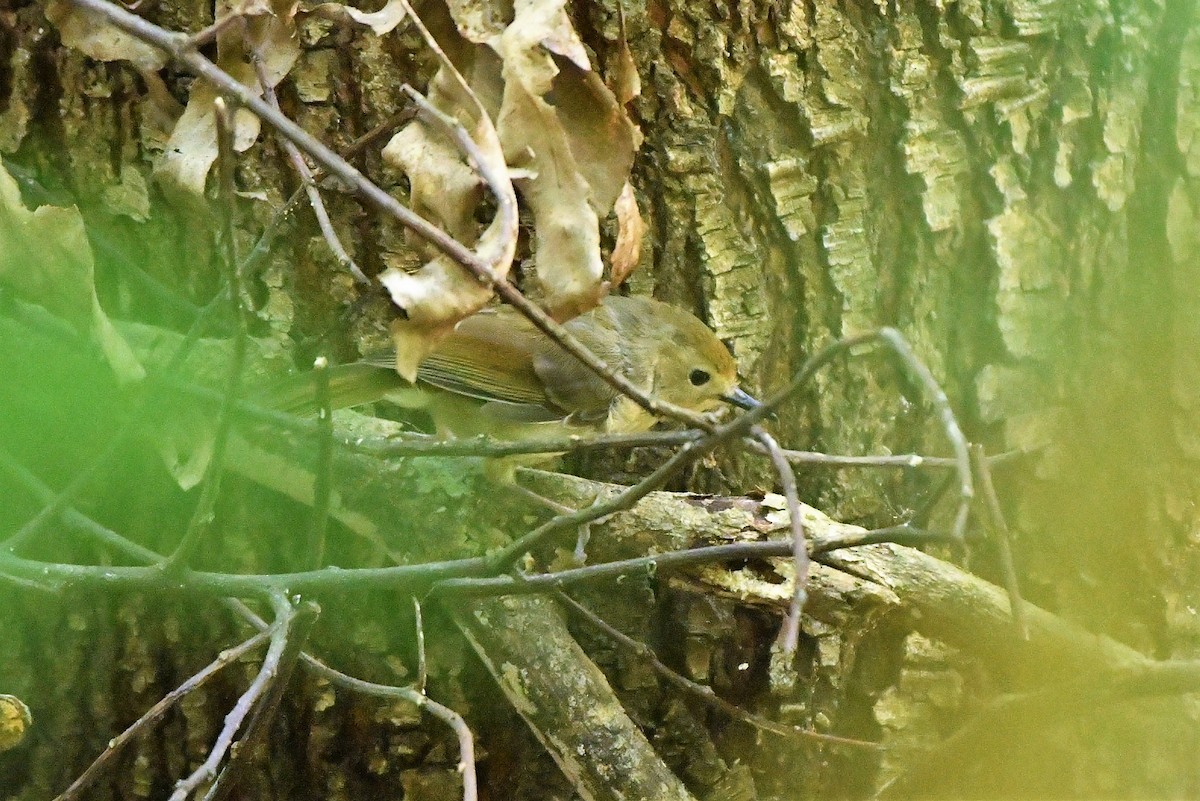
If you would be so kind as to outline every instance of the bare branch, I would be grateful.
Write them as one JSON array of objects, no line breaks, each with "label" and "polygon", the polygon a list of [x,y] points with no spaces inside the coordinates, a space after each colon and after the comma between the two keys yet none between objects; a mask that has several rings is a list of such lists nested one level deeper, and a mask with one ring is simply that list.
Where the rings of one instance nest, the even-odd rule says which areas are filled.
[{"label": "bare branch", "polygon": [[776,440],[760,426],[755,425],[751,431],[767,450],[780,480],[787,507],[791,532],[794,573],[792,601],[778,640],[784,654],[789,656],[795,653],[798,646],[802,613],[807,596],[806,588],[809,568],[808,548],[794,474],[791,467]]},{"label": "bare branch", "polygon": [[298,596],[290,601],[281,597],[277,598],[275,605],[281,601],[295,610],[282,653],[274,665],[268,665],[268,660],[264,660],[263,669],[271,668],[273,674],[267,683],[265,691],[254,707],[241,738],[205,795],[202,801],[220,801],[228,796],[241,774],[245,772],[254,753],[253,744],[261,741],[277,711],[290,677],[320,611],[319,606],[313,602],[301,602]]},{"label": "bare branch", "polygon": [[[351,273],[357,282],[368,286],[372,283],[346,251],[334,229],[323,201],[316,186],[313,173],[297,146],[285,137],[281,137],[282,145],[299,177],[303,188],[308,197],[319,227],[330,249],[339,263]],[[274,88],[271,84],[265,63],[258,49],[247,38],[246,45],[266,102],[277,112],[282,113]]]},{"label": "bare branch", "polygon": [[414,610],[414,625],[418,663],[417,678],[415,689],[422,694],[426,693],[427,675],[427,658],[425,644],[425,636],[422,607],[420,600],[415,595],[412,599]]},{"label": "bare branch", "polygon": [[543,593],[553,590],[560,590],[578,583],[597,581],[633,574],[645,574],[656,575],[659,571],[674,570],[698,565],[724,561],[787,556],[792,555],[792,545],[789,539],[757,542],[742,542],[696,548],[592,565],[544,574],[453,578],[437,582],[430,590],[431,595],[449,595],[470,597]]},{"label": "bare branch", "polygon": [[[219,35],[234,23],[244,21],[244,15],[237,12],[224,14],[207,27],[189,36],[183,45],[186,50],[197,50],[211,42],[216,40]],[[136,10],[134,6],[126,5],[126,8],[132,11]]]},{"label": "bare branch", "polygon": [[988,461],[982,445],[974,444],[971,448],[972,463],[979,477],[992,526],[1001,558],[1006,590],[1008,594],[1014,622],[1023,639],[1029,639],[1028,623],[1025,618],[1019,584],[1013,558],[1010,532],[994,486]]},{"label": "bare branch", "polygon": [[121,751],[123,747],[139,735],[148,733],[151,728],[183,697],[205,685],[215,675],[267,640],[270,630],[261,631],[234,647],[221,651],[216,659],[162,698],[119,735],[109,741],[108,746],[69,787],[56,797],[55,801],[73,801],[98,778],[101,773]]},{"label": "bare branch", "polygon": [[271,598],[276,618],[269,631],[270,645],[260,670],[246,691],[241,695],[233,708],[226,716],[224,726],[215,741],[206,760],[187,777],[177,783],[168,801],[183,801],[200,786],[218,776],[218,768],[231,747],[242,723],[261,698],[275,678],[287,644],[291,625],[295,617],[295,609],[282,593],[274,593]]},{"label": "bare branch", "polygon": [[937,411],[945,433],[954,451],[960,485],[959,502],[952,531],[959,540],[963,539],[970,507],[974,494],[973,482],[967,443],[945,393],[926,365],[918,358],[900,332],[893,328],[882,328],[878,333],[879,338],[899,357],[909,374],[918,379],[927,395]]}]

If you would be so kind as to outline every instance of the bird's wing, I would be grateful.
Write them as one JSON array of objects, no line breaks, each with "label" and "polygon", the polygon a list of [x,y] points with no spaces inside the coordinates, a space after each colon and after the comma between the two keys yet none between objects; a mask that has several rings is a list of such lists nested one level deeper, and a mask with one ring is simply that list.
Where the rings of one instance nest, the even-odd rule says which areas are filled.
[{"label": "bird's wing", "polygon": [[[547,338],[541,337],[532,359],[532,366],[550,402],[579,420],[586,421],[605,419],[619,393],[580,361]],[[587,314],[567,322],[566,328],[612,369],[628,377],[629,371],[617,334],[609,324],[606,307],[602,306]]]},{"label": "bird's wing", "polygon": [[[462,321],[418,367],[418,381],[446,391],[491,403],[535,407],[524,411],[532,413],[540,409],[553,416],[564,416],[546,393],[533,364],[533,354],[543,336],[519,314],[500,310],[476,314]],[[373,355],[366,360],[374,365],[394,367],[394,358],[389,354],[381,357]]]}]

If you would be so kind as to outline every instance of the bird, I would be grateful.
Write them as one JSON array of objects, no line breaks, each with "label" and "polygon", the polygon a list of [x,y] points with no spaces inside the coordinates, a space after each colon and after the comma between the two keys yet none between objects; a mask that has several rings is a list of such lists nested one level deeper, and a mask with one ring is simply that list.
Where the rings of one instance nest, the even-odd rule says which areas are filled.
[{"label": "bird", "polygon": [[[427,412],[441,437],[458,438],[485,436],[503,440],[519,440],[573,433],[636,433],[651,429],[659,419],[607,383],[509,305],[482,310],[462,320],[419,365],[415,382],[408,382],[396,372],[394,351],[368,353],[359,361],[331,368],[328,376],[331,407],[342,408],[386,399],[405,407]],[[691,313],[652,298],[609,295],[591,310],[568,320],[563,326],[615,372],[658,399],[698,413],[712,412],[726,403],[748,409],[759,403],[739,387],[734,356],[709,327]],[[311,385],[300,389],[294,384],[274,393],[272,407],[301,414],[316,409]]]}]

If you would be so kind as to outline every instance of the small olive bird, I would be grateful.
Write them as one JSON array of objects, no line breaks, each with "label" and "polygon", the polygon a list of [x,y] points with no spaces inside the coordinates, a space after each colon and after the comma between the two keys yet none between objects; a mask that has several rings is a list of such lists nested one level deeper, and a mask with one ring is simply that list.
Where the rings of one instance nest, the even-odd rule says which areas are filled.
[{"label": "small olive bird", "polygon": [[[419,365],[415,385],[396,374],[393,352],[371,354],[358,362],[333,368],[329,376],[332,408],[341,408],[384,399],[429,413],[442,436],[461,438],[483,435],[512,440],[581,432],[633,433],[651,429],[657,419],[604,381],[510,306],[485,310],[463,320]],[[608,296],[595,308],[564,323],[565,328],[612,369],[649,394],[697,413],[713,411],[724,402],[751,409],[758,403],[738,387],[735,361],[727,348],[707,326],[691,314],[661,302],[641,297]],[[272,406],[294,412],[313,410],[312,383],[302,389],[294,384],[273,395]]]}]

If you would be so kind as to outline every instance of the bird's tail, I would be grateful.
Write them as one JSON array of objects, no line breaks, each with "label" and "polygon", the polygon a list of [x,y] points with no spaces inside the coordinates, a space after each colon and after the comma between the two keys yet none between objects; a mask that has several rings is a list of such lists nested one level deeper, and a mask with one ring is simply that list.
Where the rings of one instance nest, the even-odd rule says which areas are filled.
[{"label": "bird's tail", "polygon": [[[381,400],[387,395],[412,386],[397,374],[394,370],[360,362],[326,368],[329,385],[330,407],[335,409],[352,407]],[[258,402],[270,408],[298,415],[314,415],[319,407],[317,396],[318,378],[314,370],[286,377],[269,388],[259,397]]]}]

